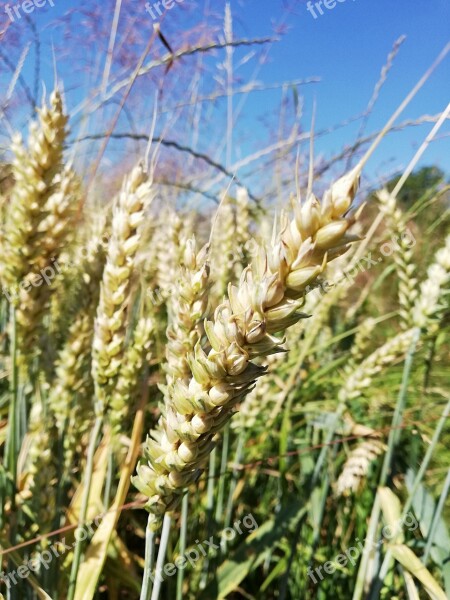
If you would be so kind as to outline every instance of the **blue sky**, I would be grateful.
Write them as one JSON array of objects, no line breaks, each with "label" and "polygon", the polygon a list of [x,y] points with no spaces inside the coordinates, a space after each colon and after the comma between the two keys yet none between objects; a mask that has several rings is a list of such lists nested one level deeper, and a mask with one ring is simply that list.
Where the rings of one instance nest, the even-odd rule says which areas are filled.
[{"label": "blue sky", "polygon": [[[271,63],[264,67],[264,80],[279,81],[316,75],[322,77],[322,83],[304,89],[306,122],[310,118],[313,99],[317,101],[317,128],[328,127],[363,111],[368,103],[383,66],[395,40],[402,35],[407,36],[379,98],[368,126],[369,131],[382,126],[396,107],[431,64],[450,38],[450,2],[446,0],[349,0],[336,4],[335,8],[314,19],[306,8],[306,2],[299,3],[295,14],[283,15],[281,2],[251,0],[243,3],[240,24],[243,34],[260,35],[270,31],[269,25],[272,20],[278,22],[284,17],[290,30],[280,44],[275,44],[271,52]],[[423,114],[435,114],[441,112],[450,100],[450,56],[445,60],[403,115],[405,119],[414,119]],[[383,164],[402,165],[409,159],[432,126],[428,125],[388,137],[372,161],[372,165]],[[450,137],[431,144],[422,162],[438,164],[449,171],[450,165]],[[318,150],[327,154],[336,152],[346,143],[352,140],[351,133],[357,131],[357,126],[346,128],[317,142]],[[246,110],[257,112],[261,98],[254,96],[249,102]],[[441,134],[450,132],[450,124],[441,128]]]},{"label": "blue sky", "polygon": [[[300,0],[288,9],[283,0],[231,0],[235,37],[260,37],[273,35],[274,26],[286,25],[287,30],[279,42],[272,45],[267,63],[261,66],[256,79],[267,84],[316,76],[323,80],[318,84],[300,89],[305,99],[302,127],[308,130],[314,101],[317,105],[316,129],[327,128],[362,112],[365,108],[395,40],[404,34],[406,38],[368,124],[368,133],[381,127],[396,107],[431,64],[450,38],[450,0],[342,0],[331,9],[323,8],[323,16],[316,7],[316,19],[307,11],[306,1]],[[238,126],[243,129],[239,138],[241,155],[254,151],[255,145],[267,143],[267,132],[261,124],[261,117],[279,105],[281,92],[277,90],[248,95]],[[432,123],[389,136],[368,166],[371,176],[405,166],[431,128]],[[414,119],[424,114],[432,115],[442,111],[450,99],[450,55],[444,61],[401,118]],[[51,20],[78,4],[71,0],[55,0],[56,8],[36,11],[32,16],[43,35],[43,46],[46,50],[42,76],[50,87],[53,79],[51,55],[49,51],[52,37],[58,36],[58,31],[46,27]],[[164,26],[176,41],[177,29],[203,19],[203,2],[194,3],[184,0],[182,6],[175,5],[166,15]],[[317,140],[316,151],[328,158],[354,140],[359,124],[354,124]],[[441,129],[439,140],[432,143],[420,164],[435,164],[450,172],[449,123]],[[152,21],[144,9],[145,2],[137,0],[136,7],[142,6],[142,20],[135,25],[150,31]],[[256,63],[250,62],[238,72],[244,79],[253,73]],[[217,13],[223,12],[224,0],[209,0],[210,8]],[[25,65],[24,76],[32,78],[33,66],[31,61]],[[70,60],[61,74],[70,83]],[[113,17],[105,9],[105,20]]]}]

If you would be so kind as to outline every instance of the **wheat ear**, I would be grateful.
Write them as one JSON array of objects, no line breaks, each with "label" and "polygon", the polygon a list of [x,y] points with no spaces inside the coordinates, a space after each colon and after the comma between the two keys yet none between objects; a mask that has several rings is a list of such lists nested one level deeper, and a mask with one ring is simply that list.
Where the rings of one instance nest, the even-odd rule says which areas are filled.
[{"label": "wheat ear", "polygon": [[30,126],[29,146],[27,151],[18,137],[13,142],[15,183],[11,197],[11,207],[2,239],[6,261],[2,271],[2,278],[10,288],[13,303],[16,307],[17,334],[23,354],[37,353],[37,333],[48,305],[52,290],[50,283],[45,286],[42,274],[49,272],[55,277],[58,267],[56,261],[67,237],[74,214],[74,205],[79,189],[78,183],[72,170],[62,166],[63,146],[67,133],[66,128],[67,118],[63,112],[62,101],[59,92],[55,90],[50,99],[50,107],[43,106],[39,111],[39,121]]},{"label": "wheat ear", "polygon": [[392,364],[403,356],[411,346],[415,333],[415,328],[419,328],[429,332],[435,330],[438,325],[439,318],[444,308],[444,297],[448,292],[450,280],[450,236],[447,236],[445,246],[436,253],[434,262],[428,269],[428,278],[421,284],[418,297],[412,310],[411,319],[415,327],[404,332],[398,334],[375,351],[368,357],[351,373],[346,373],[346,382],[339,392],[339,399],[343,402],[356,398],[367,388],[371,385],[373,377],[379,373],[385,367]]},{"label": "wheat ear", "polygon": [[131,284],[141,237],[141,229],[144,219],[144,214],[153,197],[151,183],[147,178],[142,165],[138,165],[125,180],[114,209],[111,233],[107,251],[106,262],[101,285],[99,303],[94,329],[92,374],[96,388],[96,394],[99,412],[106,407],[107,399],[117,380],[124,355],[127,320],[127,312],[130,300]]},{"label": "wheat ear", "polygon": [[446,238],[444,246],[437,251],[434,262],[429,267],[427,272],[428,278],[421,283],[418,297],[412,310],[412,321],[416,327],[435,331],[438,326],[440,317],[446,306],[446,296],[448,295],[450,284],[450,235]]},{"label": "wheat ear", "polygon": [[346,372],[346,381],[338,395],[340,402],[347,402],[360,396],[371,384],[374,377],[386,367],[403,357],[411,345],[414,337],[414,330],[409,330],[398,334],[376,350],[363,361],[350,373]]},{"label": "wheat ear", "polygon": [[407,329],[413,326],[412,315],[412,309],[417,298],[418,294],[417,288],[416,267],[413,258],[413,251],[402,211],[397,205],[396,198],[391,195],[387,190],[382,190],[377,194],[382,210],[389,220],[392,228],[397,235],[397,240],[398,248],[393,257],[397,268],[398,284],[398,296],[400,308],[401,325],[403,329]]},{"label": "wheat ear", "polygon": [[361,323],[356,334],[350,350],[350,356],[344,368],[345,375],[350,377],[353,372],[364,359],[366,352],[371,341],[371,337],[376,325],[376,322],[373,318],[369,317]]},{"label": "wheat ear", "polygon": [[9,287],[18,286],[25,276],[36,266],[34,262],[40,255],[41,240],[40,225],[47,217],[45,207],[51,196],[61,189],[63,146],[67,134],[66,125],[68,120],[63,111],[62,97],[57,89],[51,95],[49,108],[44,104],[38,112],[38,122],[33,122],[30,126],[28,150],[24,147],[21,137],[17,136],[13,139],[12,150],[14,155],[13,164],[13,174],[15,182],[11,195],[10,206],[2,237],[4,261],[1,273],[3,282]]},{"label": "wheat ear", "polygon": [[380,440],[370,439],[359,443],[350,453],[343,467],[340,475],[335,485],[335,492],[337,496],[345,496],[353,492],[354,493],[358,491],[364,478],[366,478],[369,472],[371,464],[385,451],[386,447]]},{"label": "wheat ear", "polygon": [[29,434],[25,439],[27,452],[24,469],[24,483],[20,494],[23,502],[27,504],[34,515],[34,519],[40,534],[50,531],[55,512],[56,502],[56,488],[57,474],[55,456],[52,447],[52,442],[55,436],[51,430],[53,424],[50,420],[50,425],[43,419],[42,406],[37,403],[33,405],[30,417]]},{"label": "wheat ear", "polygon": [[148,356],[152,341],[152,336],[154,329],[154,319],[147,317],[140,317],[136,325],[132,341],[126,350],[115,388],[111,394],[110,408],[109,415],[112,432],[116,436],[124,426],[129,413],[130,404],[137,390],[139,381],[139,376],[142,370],[145,360],[149,358]]},{"label": "wheat ear", "polygon": [[168,299],[172,294],[176,274],[183,251],[182,244],[180,240],[183,235],[183,221],[175,212],[167,210],[159,221],[159,226],[154,236],[156,249],[156,281],[163,298]]},{"label": "wheat ear", "polygon": [[140,465],[134,483],[149,499],[147,507],[152,516],[150,527],[157,528],[161,523],[161,515],[177,506],[185,486],[197,480],[201,473],[206,459],[214,446],[214,436],[230,418],[234,408],[252,388],[256,380],[266,370],[251,360],[280,351],[282,340],[272,335],[291,326],[302,317],[299,308],[307,286],[312,284],[323,271],[328,262],[348,249],[348,242],[355,240],[348,231],[354,221],[354,217],[346,216],[357,190],[360,172],[358,168],[339,180],[325,193],[322,203],[311,194],[303,205],[297,205],[295,218],[285,224],[275,244],[266,251],[262,249],[254,264],[244,270],[238,286],[230,285],[228,297],[216,310],[213,319],[204,324],[211,349],[206,353],[199,343],[189,359],[192,375],[188,383],[177,381],[169,389],[170,408],[176,416],[177,420],[162,419],[157,429],[152,431],[145,444],[145,455],[149,462]]},{"label": "wheat ear", "polygon": [[77,449],[92,422],[94,405],[92,399],[94,388],[91,373],[91,357],[95,311],[98,304],[99,286],[104,266],[104,246],[100,237],[96,235],[87,248],[87,253],[80,262],[79,268],[82,272],[82,283],[78,295],[79,308],[75,314],[62,348],[57,356],[55,374],[48,397],[48,406],[55,420],[56,426],[64,445],[65,467],[68,468]]},{"label": "wheat ear", "polygon": [[[75,214],[74,209],[79,190],[78,183],[73,172],[68,167],[60,176],[54,177],[60,187],[49,198],[43,210],[47,216],[40,222],[37,233],[41,240],[39,248],[35,250],[35,257],[29,257],[34,270],[26,275],[22,281],[19,292],[19,301],[16,315],[18,327],[18,334],[22,342],[23,347],[30,348],[35,343],[40,324],[49,307],[49,302],[55,288],[52,284],[54,278],[60,276],[60,267],[58,263],[59,255],[69,235],[73,219]],[[52,273],[52,280],[47,284],[41,280],[37,286],[35,282],[40,273]]]},{"label": "wheat ear", "polygon": [[195,239],[192,238],[182,242],[184,249],[181,266],[176,274],[176,280],[174,289],[170,299],[169,324],[167,328],[166,363],[167,384],[171,385],[177,378],[184,381],[190,378],[191,373],[188,360],[203,333],[202,323],[207,314],[208,304],[209,278],[208,245],[197,252]]}]

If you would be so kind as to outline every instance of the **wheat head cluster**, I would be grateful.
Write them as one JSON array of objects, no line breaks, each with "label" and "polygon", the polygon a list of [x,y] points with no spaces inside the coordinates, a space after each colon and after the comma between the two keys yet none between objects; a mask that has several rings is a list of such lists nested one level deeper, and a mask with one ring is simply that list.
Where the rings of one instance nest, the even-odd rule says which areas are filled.
[{"label": "wheat head cluster", "polygon": [[[1,367],[8,379],[9,408],[2,428],[4,497],[2,503],[3,537],[17,544],[44,535],[33,551],[47,547],[46,534],[68,523],[80,523],[113,505],[113,498],[130,498],[147,511],[145,579],[154,567],[154,547],[164,522],[175,520],[186,534],[187,505],[198,518],[217,503],[227,523],[243,492],[239,464],[245,446],[255,462],[267,459],[261,452],[271,451],[271,427],[289,430],[289,418],[300,419],[302,394],[311,410],[312,398],[333,389],[333,426],[314,435],[348,436],[350,440],[337,459],[328,502],[344,505],[360,491],[391,448],[387,435],[361,423],[361,412],[355,406],[384,405],[383,398],[367,394],[391,368],[399,368],[411,348],[420,353],[436,345],[443,316],[447,314],[450,283],[450,235],[446,238],[423,275],[411,248],[401,243],[392,260],[398,287],[397,325],[386,339],[377,334],[380,321],[368,314],[348,319],[356,328],[350,349],[333,356],[332,316],[345,323],[345,298],[353,296],[351,281],[337,281],[321,299],[313,295],[314,289],[351,261],[365,235],[364,206],[357,199],[363,164],[359,163],[327,186],[320,200],[311,189],[294,195],[275,219],[256,209],[244,188],[219,198],[220,206],[211,221],[211,233],[203,234],[195,215],[157,209],[158,188],[144,159],[129,171],[112,203],[85,197],[85,185],[65,156],[69,120],[58,88],[43,103],[25,141],[18,135],[12,140],[12,184],[1,197],[0,281],[10,300],[2,299],[3,330]],[[33,593],[49,584],[55,591],[68,586],[67,598],[91,598],[81,592],[89,576],[101,580],[103,567],[87,577],[82,558],[97,556],[116,564],[108,549],[110,541],[123,561],[135,561],[115,529],[105,532],[98,551],[93,543],[63,558],[50,579],[43,570],[35,575]],[[395,195],[381,188],[372,201],[384,215],[387,232],[404,233],[409,223]],[[223,450],[217,497],[207,478],[219,460],[218,450]],[[149,432],[142,444],[142,423],[133,462],[129,462],[139,414]],[[233,439],[238,441],[229,480],[223,477]],[[38,275],[57,263],[60,271],[48,286]],[[280,491],[284,485],[292,490],[294,482],[280,466]],[[320,382],[327,363],[337,365],[326,384]],[[195,590],[208,589],[208,563]],[[181,580],[176,598],[187,597],[191,585]],[[260,476],[251,468],[248,479],[261,486]],[[306,418],[304,441],[315,426]],[[281,455],[294,448],[280,444]]]}]

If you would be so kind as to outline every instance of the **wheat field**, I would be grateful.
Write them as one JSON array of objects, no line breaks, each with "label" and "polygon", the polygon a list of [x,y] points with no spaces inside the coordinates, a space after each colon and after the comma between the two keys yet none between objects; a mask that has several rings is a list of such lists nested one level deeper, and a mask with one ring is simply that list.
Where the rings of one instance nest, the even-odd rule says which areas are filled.
[{"label": "wheat field", "polygon": [[[362,184],[367,164],[431,73],[430,69],[412,90],[406,89],[393,114],[344,168],[319,174],[314,158],[315,128],[289,165],[281,202],[258,202],[238,176],[214,195],[214,203],[205,210],[186,201],[175,206],[167,201],[159,167],[164,139],[151,134],[118,177],[85,176],[73,141],[63,76],[58,76],[52,91],[45,89],[24,134],[11,127],[7,157],[0,166],[0,446],[1,598],[10,600],[185,599],[352,600],[450,598],[449,468],[450,360],[450,276],[449,187],[444,173],[435,167],[418,168],[418,162],[449,117],[450,105],[433,119],[403,172],[369,189]],[[226,14],[225,39],[231,35],[231,16]]]}]

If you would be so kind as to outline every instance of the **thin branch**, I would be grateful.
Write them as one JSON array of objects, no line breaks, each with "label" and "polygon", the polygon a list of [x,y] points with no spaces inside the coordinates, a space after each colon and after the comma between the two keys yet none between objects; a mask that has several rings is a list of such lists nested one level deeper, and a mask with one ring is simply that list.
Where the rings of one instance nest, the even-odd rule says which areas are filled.
[{"label": "thin branch", "polygon": [[[264,38],[260,39],[243,39],[230,42],[215,42],[201,46],[196,46],[172,53],[168,53],[158,60],[154,60],[143,66],[137,73],[137,77],[141,77],[156,68],[162,66],[173,63],[178,60],[184,57],[194,55],[198,53],[205,53],[217,49],[222,49],[231,46],[235,47],[256,45],[260,45],[275,41],[277,38]],[[105,101],[115,96],[118,92],[129,84],[130,76],[116,83],[104,97],[91,107],[91,112],[94,112],[103,105]],[[73,117],[88,106],[88,102],[84,102],[72,112]]]},{"label": "thin branch", "polygon": [[138,62],[138,63],[132,76],[127,80],[126,89],[117,111],[113,118],[111,125],[105,137],[91,173],[91,175],[87,187],[89,190],[90,185],[93,181],[105,151],[106,151],[107,145],[116,126],[123,108],[136,81],[139,73],[142,67],[142,65],[149,53],[154,41],[155,32],[150,38],[146,47]]},{"label": "thin branch", "polygon": [[[159,143],[164,146],[173,148],[179,151],[188,153],[195,157],[203,161],[220,172],[227,177],[235,180],[236,184],[242,186],[242,184],[234,174],[219,163],[213,160],[206,154],[196,151],[189,147],[172,140],[168,140],[160,137],[152,137],[152,143]],[[122,133],[114,133],[110,134],[89,134],[78,139],[77,142],[92,140],[98,140],[103,139],[106,137],[116,139],[129,139],[149,141],[149,136],[146,134]],[[249,197],[255,202],[259,203],[260,199],[248,191]],[[206,195],[205,191],[200,193]]]},{"label": "thin branch", "polygon": [[154,183],[159,185],[177,188],[186,191],[193,193],[199,194],[212,201],[217,204],[219,204],[219,200],[216,196],[196,187],[191,184],[187,182],[174,181],[170,181],[166,179],[158,178],[154,178]]},{"label": "thin branch", "polygon": [[[203,96],[199,96],[195,98],[195,104],[214,101],[224,98],[227,98],[230,93],[234,96],[243,94],[247,94],[255,92],[260,92],[276,90],[284,88],[294,87],[318,83],[322,81],[320,77],[312,77],[304,79],[296,79],[280,83],[267,84],[267,85],[260,83],[247,83],[241,86],[234,88],[231,92],[226,90],[220,92],[216,92]],[[193,105],[193,101],[182,102],[172,106],[168,106],[162,109],[159,114],[163,114],[181,108]]]},{"label": "thin branch", "polygon": [[[360,139],[350,148],[348,147],[332,158],[320,168],[316,172],[316,177],[322,175],[325,171],[329,169],[330,165],[345,158],[356,149],[360,148],[378,137],[380,133],[377,131]],[[437,123],[444,113],[440,113],[436,115],[425,115],[416,120],[407,120],[395,126],[391,126],[386,133],[396,132],[401,131],[407,127],[414,126],[418,126],[427,123]]]}]

